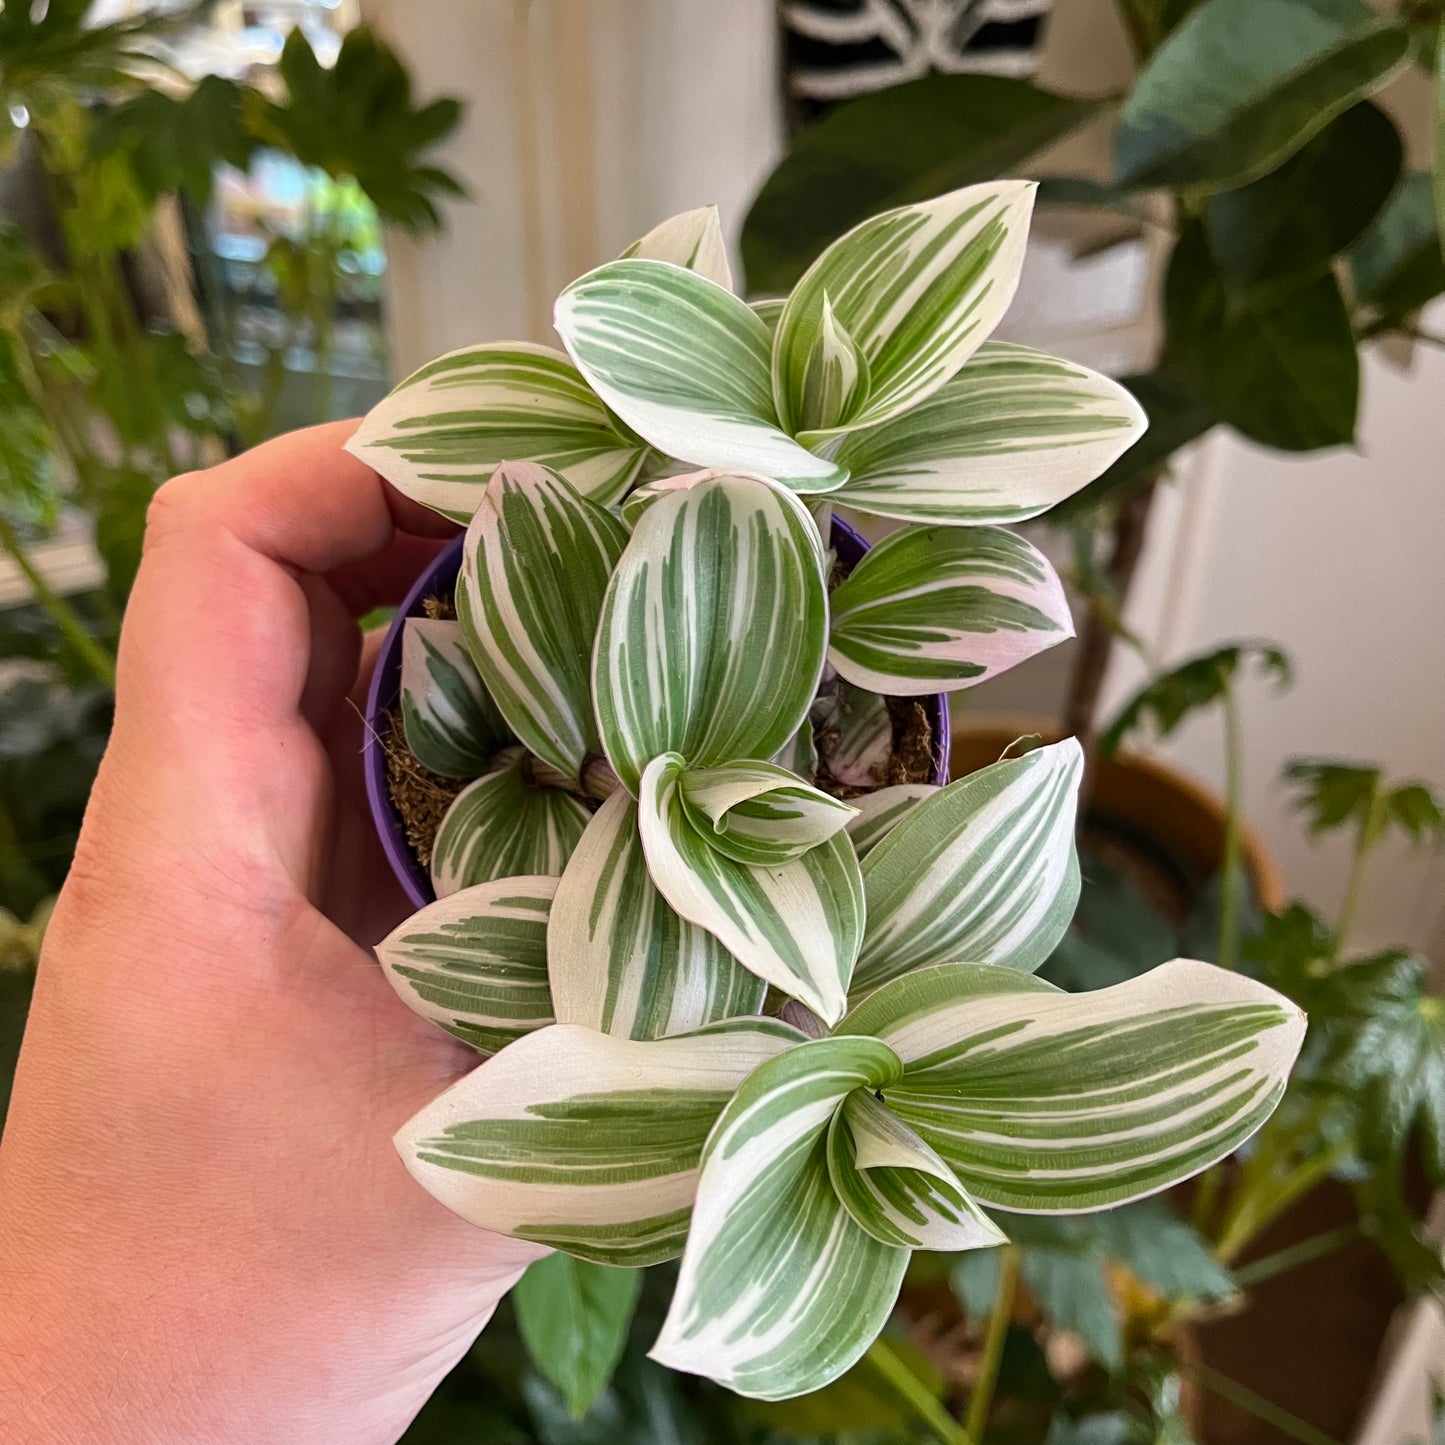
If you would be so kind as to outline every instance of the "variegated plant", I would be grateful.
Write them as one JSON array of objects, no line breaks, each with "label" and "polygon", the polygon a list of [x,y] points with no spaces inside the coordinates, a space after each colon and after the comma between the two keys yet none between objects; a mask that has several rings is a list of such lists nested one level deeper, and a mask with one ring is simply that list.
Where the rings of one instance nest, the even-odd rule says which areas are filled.
[{"label": "variegated plant", "polygon": [[[571,355],[509,343],[454,352],[408,379],[365,422],[350,447],[409,495],[468,524],[452,620],[407,620],[399,708],[408,747],[427,768],[468,782],[439,827],[430,863],[437,899],[377,946],[388,977],[410,1006],[490,1057],[403,1128],[396,1142],[417,1180],[466,1219],[613,1268],[682,1259],[677,1292],[654,1355],[751,1395],[776,1399],[820,1387],[858,1359],[889,1315],[911,1249],[988,1248],[1006,1237],[990,1210],[1036,1212],[1093,1210],[1166,1188],[1233,1150],[1274,1108],[1304,1030],[1298,1010],[1256,982],[1185,960],[1096,995],[1066,995],[1031,977],[1062,935],[1080,889],[1073,835],[1082,755],[1071,740],[1005,759],[954,783],[888,782],[898,700],[966,687],[1070,635],[1062,587],[1043,554],[995,524],[1033,516],[1100,473],[1141,431],[1140,409],[1107,378],[1025,349],[986,342],[1016,284],[1032,190],[1010,183],[970,188],[868,221],[827,250],[785,302],[745,304],[733,295],[714,213],[678,216],[562,294],[556,324]],[[907,522],[849,570],[836,568],[829,527],[834,503]]]}]

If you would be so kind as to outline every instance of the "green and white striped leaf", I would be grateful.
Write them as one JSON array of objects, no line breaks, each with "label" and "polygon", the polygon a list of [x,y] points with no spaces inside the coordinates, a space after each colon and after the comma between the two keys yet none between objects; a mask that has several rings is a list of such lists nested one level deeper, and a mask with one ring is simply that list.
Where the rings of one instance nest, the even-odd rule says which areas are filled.
[{"label": "green and white striped leaf", "polygon": [[806,716],[792,737],[771,759],[773,763],[804,779],[811,779],[817,774],[818,756],[811,718]]},{"label": "green and white striped leaf", "polygon": [[1074,835],[1077,793],[1082,773],[1082,751],[1074,739],[991,765],[953,783],[918,804],[871,849],[863,866],[868,925],[853,987],[867,990],[926,964],[961,961],[994,964],[1029,974],[1044,962],[1066,930],[1076,905],[1080,886]]},{"label": "green and white striped leaf", "polygon": [[782,426],[813,445],[834,433],[826,429],[802,432],[806,375],[826,297],[837,320],[868,359],[869,383],[866,400],[853,408],[842,428],[846,430],[882,423],[918,405],[958,371],[999,322],[1013,297],[1022,264],[1035,185],[1024,181],[995,181],[950,192],[933,200],[888,211],[867,220],[836,241],[813,263],[790,295],[777,329],[772,356],[773,396]]},{"label": "green and white striped leaf", "polygon": [[440,1202],[475,1225],[554,1247],[597,1263],[641,1267],[677,1256],[685,1239],[704,1142],[723,1108],[758,1066],[804,1040],[797,1031],[777,1020],[742,1018],[665,1040],[632,1041],[561,1023],[526,1035],[456,1083],[401,1128],[394,1142],[409,1171]]},{"label": "green and white striped leaf", "polygon": [[747,968],[832,1024],[842,1015],[864,924],[862,884],[856,857],[844,830],[795,860],[772,867],[753,867],[724,856],[688,820],[680,795],[683,763],[675,752],[653,760],[643,775],[640,797],[640,829],[650,874],[658,889],[678,913],[711,933]]},{"label": "green and white striped leaf", "polygon": [[684,769],[680,784],[680,796],[685,816],[715,849],[737,862],[768,867],[790,862],[834,836],[857,812],[852,806],[804,782],[801,778],[774,764],[750,761],[703,769]]},{"label": "green and white striped leaf", "polygon": [[415,1011],[485,1054],[495,1053],[517,1037],[554,1022],[548,982],[546,947],[549,913],[559,880],[551,876],[506,877],[465,889],[422,908],[376,946],[376,955],[396,993]]},{"label": "green and white striped leaf", "polygon": [[638,805],[621,790],[605,801],[590,821],[559,882],[547,937],[548,966],[558,1020],[625,1037],[648,1039],[686,1032],[718,1020],[762,1012],[766,983],[738,963],[711,933],[682,919],[657,891],[648,873],[638,828]]},{"label": "green and white striped leaf", "polygon": [[443,619],[407,618],[403,628],[400,704],[407,747],[427,769],[447,777],[472,778],[486,771],[492,754],[515,741],[487,691],[469,651],[459,623]]},{"label": "green and white striped leaf", "polygon": [[523,875],[561,875],[589,820],[588,810],[577,798],[556,789],[532,787],[524,778],[521,750],[508,750],[494,759],[495,769],[462,789],[445,814],[433,844],[430,871],[434,890],[439,900],[480,883]]},{"label": "green and white striped leaf", "polygon": [[853,800],[858,813],[846,826],[861,862],[888,833],[923,801],[939,792],[941,788],[928,784],[899,784],[865,794]]},{"label": "green and white striped leaf", "polygon": [[638,474],[650,449],[615,429],[606,410],[565,355],[552,348],[517,341],[459,349],[432,361],[404,380],[365,417],[346,448],[409,497],[463,524],[471,519],[498,462],[536,461],[562,476],[579,493],[607,506],[622,498]]},{"label": "green and white striped leaf", "polygon": [[1073,626],[1062,584],[1047,557],[1025,540],[999,528],[907,527],[874,546],[833,593],[829,659],[839,674],[857,686],[887,694],[913,696],[956,690],[982,682],[1073,636]]},{"label": "green and white striped leaf", "polygon": [[593,692],[603,749],[624,785],[635,794],[643,767],[662,752],[678,751],[692,767],[710,767],[740,758],[768,758],[784,746],[804,720],[821,674],[826,641],[827,609],[820,541],[807,511],[791,494],[760,479],[717,472],[679,479],[642,514],[608,586],[595,646]]},{"label": "green and white striped leaf", "polygon": [[717,207],[709,205],[676,215],[663,222],[621,253],[620,259],[637,258],[671,263],[695,272],[731,292],[734,286]]},{"label": "green and white striped leaf", "polygon": [[833,453],[851,475],[835,499],[864,513],[948,526],[1019,522],[1044,512],[1102,474],[1147,428],[1147,417],[1136,399],[1116,382],[1082,366],[1018,345],[987,341],[938,391],[891,421],[847,434]]},{"label": "green and white striped leaf", "polygon": [[661,452],[701,466],[730,468],[769,476],[800,492],[828,491],[847,479],[844,470],[803,448],[779,426],[770,380],[771,335],[765,323],[743,302],[721,286],[692,271],[660,261],[635,259],[610,262],[573,283],[559,296],[554,313],[554,326],[583,376],[622,420]]},{"label": "green and white striped leaf", "polygon": [[885,699],[877,693],[854,685],[840,678],[828,696],[820,697],[813,710],[820,742],[820,752],[828,772],[837,783],[850,787],[875,788],[885,780],[888,764],[893,754],[893,724]]},{"label": "green and white striped leaf", "polygon": [[803,369],[797,416],[797,429],[814,432],[823,431],[843,424],[855,409],[865,404],[870,387],[870,370],[867,356],[835,314],[824,290],[811,341],[800,334],[793,338],[793,344],[808,349]]},{"label": "green and white striped leaf", "polygon": [[771,335],[775,333],[786,305],[786,298],[779,297],[755,300],[749,303],[749,307],[764,324]]},{"label": "green and white striped leaf", "polygon": [[763,1065],[744,1082],[707,1141],[693,1219],[672,1304],[651,1357],[674,1369],[705,1375],[748,1397],[779,1400],[820,1388],[847,1370],[872,1343],[892,1309],[910,1251],[879,1242],[857,1224],[831,1187],[826,1160],[826,1133],[831,1116],[854,1088],[876,1089],[896,1076],[898,1064],[887,1048],[868,1038],[827,1038],[803,1043]]},{"label": "green and white striped leaf", "polygon": [[484,683],[515,735],[535,754],[569,778],[577,777],[587,754],[600,751],[591,697],[591,654],[608,579],[627,541],[626,530],[613,516],[537,465],[508,463],[496,469],[466,534],[463,564],[457,588],[458,617]]},{"label": "green and white striped leaf", "polygon": [[954,1252],[1007,1243],[1006,1236],[970,1198],[944,1161],[921,1137],[867,1091],[854,1090],[835,1113],[828,1130],[827,1162],[830,1179],[839,1198],[857,1223],[878,1241],[895,1246]]},{"label": "green and white striped leaf", "polygon": [[910,974],[869,995],[843,1022],[840,1030],[880,1038],[904,1063],[903,1077],[883,1090],[888,1107],[939,1153],[971,1195],[987,1205],[1026,1213],[1091,1211],[1152,1194],[1194,1174],[1233,1151],[1261,1125],[1278,1103],[1305,1032],[1305,1017],[1290,1001],[1254,980],[1202,963],[1178,959],[1114,987],[1083,994],[1067,994],[1035,978],[984,965],[944,965]]}]

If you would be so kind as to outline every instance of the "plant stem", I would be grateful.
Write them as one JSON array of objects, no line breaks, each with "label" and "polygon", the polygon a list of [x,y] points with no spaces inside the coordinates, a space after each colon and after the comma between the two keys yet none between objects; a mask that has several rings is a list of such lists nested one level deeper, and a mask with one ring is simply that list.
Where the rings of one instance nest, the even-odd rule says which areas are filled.
[{"label": "plant stem", "polygon": [[1340,1445],[1332,1437],[1242,1385],[1222,1375],[1204,1364],[1185,1366],[1186,1370],[1209,1390],[1252,1414],[1303,1445]]},{"label": "plant stem", "polygon": [[21,539],[8,519],[0,515],[0,548],[9,555],[30,584],[36,600],[97,678],[113,693],[116,685],[116,666],[114,657],[91,635],[80,615],[65,598],[54,591],[29,556]]},{"label": "plant stem", "polygon": [[1373,790],[1368,811],[1360,828],[1354,857],[1334,932],[1332,961],[1337,961],[1343,950],[1346,938],[1353,925],[1363,894],[1367,865],[1384,827],[1385,819],[1384,806],[1377,777]]},{"label": "plant stem", "polygon": [[929,1391],[884,1338],[880,1335],[867,1350],[867,1358],[927,1427],[936,1435],[943,1445],[975,1445],[973,1440],[962,1425],[954,1419],[941,1402]]},{"label": "plant stem", "polygon": [[1215,1211],[1223,1178],[1223,1165],[1216,1165],[1200,1176],[1192,1205],[1191,1218],[1196,1229],[1205,1234]]},{"label": "plant stem", "polygon": [[1280,1180],[1264,1174],[1258,1181],[1259,1188],[1244,1188],[1238,1193],[1224,1225],[1215,1252],[1220,1262],[1229,1265],[1256,1236],[1300,1197],[1329,1175],[1345,1155],[1344,1147],[1337,1147],[1309,1158]]},{"label": "plant stem", "polygon": [[969,1400],[966,1424],[968,1435],[976,1442],[982,1442],[991,1410],[997,1377],[1012,1312],[1019,1267],[1019,1251],[1011,1246],[1003,1246],[997,1292],[987,1324],[979,1373]]},{"label": "plant stem", "polygon": [[1351,1222],[1269,1254],[1234,1271],[1235,1282],[1242,1288],[1252,1287],[1289,1270],[1322,1257],[1350,1242],[1359,1235],[1359,1223]]},{"label": "plant stem", "polygon": [[1243,767],[1242,735],[1237,698],[1232,686],[1226,686],[1223,699],[1225,727],[1226,809],[1217,962],[1221,968],[1234,969],[1238,965],[1241,893],[1243,881],[1241,868]]}]

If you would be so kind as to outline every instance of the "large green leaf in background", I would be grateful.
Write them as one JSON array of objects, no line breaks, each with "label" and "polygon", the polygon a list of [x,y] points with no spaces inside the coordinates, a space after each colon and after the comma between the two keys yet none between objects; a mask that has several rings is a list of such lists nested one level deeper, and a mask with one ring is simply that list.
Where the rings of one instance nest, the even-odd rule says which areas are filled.
[{"label": "large green leaf in background", "polygon": [[1360,0],[1205,0],[1154,53],[1122,110],[1115,150],[1119,179],[1127,185],[1221,188],[1245,184],[1275,167],[1338,114],[1385,83],[1408,59],[1409,36],[1404,27],[1390,24]]},{"label": "large green leaf in background", "polygon": [[922,200],[959,187],[1010,173],[1028,156],[1091,117],[1097,103],[1053,95],[1018,80],[978,75],[930,75],[848,102],[802,134],[756,198],[744,224],[740,245],[751,292],[781,292],[790,288],[828,243],[880,210]]},{"label": "large green leaf in background", "polygon": [[1342,113],[1277,169],[1246,186],[1211,197],[1206,208],[1206,222],[1212,253],[1231,285],[1244,286],[1269,278],[1303,276],[1320,269],[1364,231],[1391,193],[1399,173],[1403,145],[1392,120],[1376,106],[1366,101]]},{"label": "large green leaf in background", "polygon": [[1333,272],[1290,284],[1233,293],[1213,257],[1202,225],[1190,224],[1181,235],[1170,261],[1164,287],[1167,361],[1218,416],[1251,439],[1286,451],[1306,451],[1353,442],[1359,391],[1359,363],[1352,323]]},{"label": "large green leaf in background", "polygon": [[538,1369],[562,1394],[574,1419],[583,1416],[607,1385],[623,1352],[643,1281],[640,1271],[597,1265],[557,1252],[531,1265],[512,1292],[519,1330]]},{"label": "large green leaf in background", "polygon": [[456,98],[440,98],[418,107],[413,102],[410,76],[395,53],[368,28],[360,25],[346,34],[333,67],[322,67],[301,28],[290,31],[277,69],[287,91],[285,101],[264,100],[258,95],[254,126],[263,137],[337,179],[352,175],[385,220],[417,232],[438,229],[443,222],[434,201],[441,196],[465,196],[464,188],[449,171],[424,162],[424,154],[456,127],[462,108]]},{"label": "large green leaf in background", "polygon": [[1394,320],[1403,319],[1445,290],[1445,273],[1430,172],[1418,171],[1404,177],[1370,227],[1351,248],[1348,255],[1350,274],[1357,301]]}]

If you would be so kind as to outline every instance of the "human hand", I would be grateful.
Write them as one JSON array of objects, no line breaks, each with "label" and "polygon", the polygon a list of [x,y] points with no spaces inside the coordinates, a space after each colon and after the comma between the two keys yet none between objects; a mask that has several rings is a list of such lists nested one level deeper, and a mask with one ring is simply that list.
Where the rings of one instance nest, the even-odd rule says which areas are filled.
[{"label": "human hand", "polygon": [[395,1441],[537,1250],[466,1226],[414,1184],[391,1148],[392,1133],[475,1061],[474,1055],[399,1004],[367,949],[409,910],[380,857],[361,786],[359,697],[363,642],[354,617],[401,594],[453,527],[401,497],[341,449],[351,423],[295,433],[210,471],[177,479],[158,493],[122,636],[115,727],[46,941],[0,1155],[0,1434],[9,1444],[360,1445]]}]

